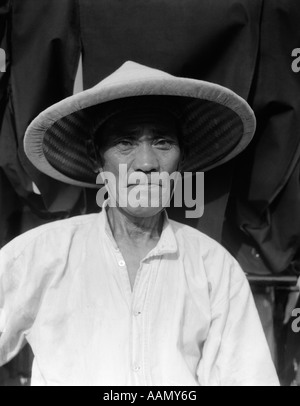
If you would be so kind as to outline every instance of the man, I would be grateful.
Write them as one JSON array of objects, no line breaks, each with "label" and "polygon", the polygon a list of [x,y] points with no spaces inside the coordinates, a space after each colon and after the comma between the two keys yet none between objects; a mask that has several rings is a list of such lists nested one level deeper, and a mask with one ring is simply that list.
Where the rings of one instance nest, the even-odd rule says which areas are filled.
[{"label": "man", "polygon": [[[39,227],[19,237],[2,249],[0,256],[0,363],[5,363],[17,353],[25,341],[29,343],[35,356],[32,374],[32,385],[277,385],[278,381],[246,278],[236,261],[218,244],[198,231],[168,219],[164,209],[175,189],[169,188],[155,175],[204,170],[223,163],[237,154],[251,141],[255,127],[255,119],[247,103],[227,89],[210,83],[177,77],[128,61],[110,76],[93,88],[64,100],[41,113],[30,125],[25,135],[25,151],[36,167],[52,177],[71,184],[94,187],[100,172],[110,198],[104,202],[102,213],[76,217]],[[125,184],[120,170],[126,166]]]}]

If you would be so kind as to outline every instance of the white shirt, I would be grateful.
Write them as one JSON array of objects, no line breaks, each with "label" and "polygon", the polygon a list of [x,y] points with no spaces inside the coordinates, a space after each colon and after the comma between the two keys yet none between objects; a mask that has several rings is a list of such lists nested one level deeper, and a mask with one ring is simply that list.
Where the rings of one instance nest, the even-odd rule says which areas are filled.
[{"label": "white shirt", "polygon": [[86,215],[44,225],[28,232],[15,239],[0,251],[0,364],[4,364],[18,353],[26,339],[35,353],[31,385],[278,385],[277,377],[246,277],[233,257],[218,243],[191,227],[169,220],[166,215],[161,237],[157,245],[141,262],[132,292],[125,263],[110,230],[105,209],[99,214]]}]

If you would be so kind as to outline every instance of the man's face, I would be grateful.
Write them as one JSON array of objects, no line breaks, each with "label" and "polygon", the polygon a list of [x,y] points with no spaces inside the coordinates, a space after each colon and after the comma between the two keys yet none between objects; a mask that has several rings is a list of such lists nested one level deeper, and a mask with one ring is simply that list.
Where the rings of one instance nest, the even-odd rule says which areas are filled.
[{"label": "man's face", "polygon": [[[154,182],[151,183],[151,174],[159,174],[163,172],[170,174],[177,171],[181,158],[181,153],[178,141],[179,133],[175,119],[169,114],[163,111],[157,110],[151,110],[141,108],[120,113],[109,120],[103,127],[101,139],[101,147],[100,151],[102,160],[102,171],[112,173],[116,180],[116,196],[111,196],[119,203],[121,198],[133,191],[132,195],[138,192],[140,201],[148,201],[148,207],[133,207],[130,203],[122,209],[132,215],[139,217],[147,217],[152,216],[160,211],[164,205],[163,203],[166,199],[163,193],[170,195],[170,190],[166,191],[162,186]],[[138,175],[143,174],[148,180],[148,184],[141,185],[136,185],[137,182],[130,181],[130,174]],[[125,187],[119,189],[119,185],[122,181],[120,174],[120,163],[127,166],[127,179]],[[151,207],[151,189],[154,196],[153,191],[159,192],[160,197],[156,207]],[[110,195],[114,193],[107,187]],[[170,196],[166,196],[168,201]],[[120,192],[123,196],[119,196]]]}]

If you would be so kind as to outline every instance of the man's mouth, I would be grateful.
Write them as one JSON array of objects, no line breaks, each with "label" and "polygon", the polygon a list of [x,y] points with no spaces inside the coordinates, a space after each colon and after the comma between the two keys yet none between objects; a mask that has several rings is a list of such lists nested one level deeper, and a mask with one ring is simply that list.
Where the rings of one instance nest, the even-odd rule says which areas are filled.
[{"label": "man's mouth", "polygon": [[150,187],[148,188],[155,187],[162,187],[162,184],[152,183],[136,183],[134,184],[130,184],[126,187],[128,188],[137,187]]}]

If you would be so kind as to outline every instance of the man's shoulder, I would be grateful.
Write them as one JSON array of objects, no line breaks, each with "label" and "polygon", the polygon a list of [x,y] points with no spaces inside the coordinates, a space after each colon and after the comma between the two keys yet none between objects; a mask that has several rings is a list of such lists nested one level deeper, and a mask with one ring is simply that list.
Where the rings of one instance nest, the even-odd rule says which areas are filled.
[{"label": "man's shoulder", "polygon": [[59,220],[42,225],[28,231],[15,238],[2,248],[1,252],[7,252],[14,256],[17,256],[23,252],[27,247],[40,245],[48,241],[51,246],[51,241],[55,242],[56,247],[64,241],[67,243],[75,233],[84,233],[87,227],[95,223],[96,220],[99,215],[97,212],[92,214],[82,215]]},{"label": "man's shoulder", "polygon": [[231,255],[220,243],[211,237],[199,230],[195,228],[190,226],[173,220],[169,220],[175,235],[179,240],[184,241],[189,245],[198,246],[201,250],[202,253],[208,250],[217,250],[226,254]]},{"label": "man's shoulder", "polygon": [[[202,269],[208,281],[210,288],[212,301],[219,301],[220,297],[226,298],[229,291],[235,286],[242,286],[246,278],[245,274],[235,258],[217,241],[200,231],[187,225],[172,221],[171,220],[171,224],[178,243],[179,249],[183,257],[187,256],[195,261],[196,265],[195,269],[197,276]],[[193,274],[191,265],[188,270],[189,274]]]}]

